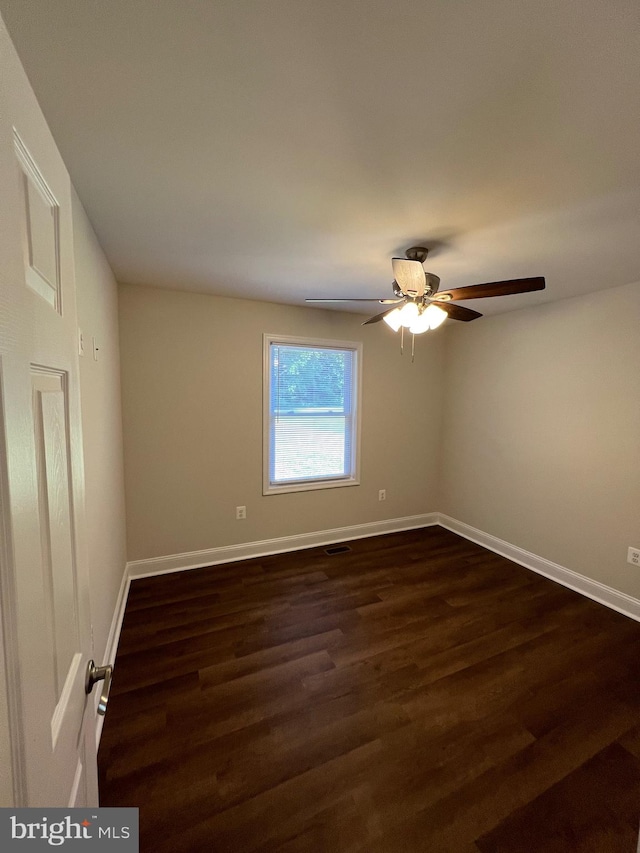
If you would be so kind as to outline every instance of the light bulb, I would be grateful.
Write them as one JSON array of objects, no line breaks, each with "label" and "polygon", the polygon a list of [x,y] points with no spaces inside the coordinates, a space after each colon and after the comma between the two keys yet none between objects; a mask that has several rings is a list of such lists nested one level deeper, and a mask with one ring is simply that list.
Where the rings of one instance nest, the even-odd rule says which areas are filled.
[{"label": "light bulb", "polygon": [[420,334],[426,332],[430,327],[430,319],[427,311],[423,311],[413,322],[409,328],[409,331],[414,334]]},{"label": "light bulb", "polygon": [[412,302],[408,302],[400,311],[400,324],[408,329],[419,316],[419,310],[417,305]]},{"label": "light bulb", "polygon": [[432,330],[437,328],[447,319],[448,315],[446,311],[434,304],[430,304],[424,313],[429,316],[429,325]]},{"label": "light bulb", "polygon": [[387,323],[394,332],[397,332],[400,327],[401,323],[401,309],[395,308],[383,317],[384,322]]},{"label": "light bulb", "polygon": [[448,315],[443,309],[435,305],[431,304],[423,309],[417,318],[410,324],[409,331],[414,334],[420,334],[425,332],[430,329],[435,329],[444,322]]}]

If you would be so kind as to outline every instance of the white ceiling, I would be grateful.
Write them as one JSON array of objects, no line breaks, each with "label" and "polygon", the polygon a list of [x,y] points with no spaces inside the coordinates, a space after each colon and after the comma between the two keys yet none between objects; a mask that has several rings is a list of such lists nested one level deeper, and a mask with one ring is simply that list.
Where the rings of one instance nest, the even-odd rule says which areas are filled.
[{"label": "white ceiling", "polygon": [[[441,277],[443,288],[516,277],[546,275],[546,292],[464,304],[489,314],[640,280],[640,98],[640,34],[638,0],[265,0],[0,0],[0,8],[96,232],[119,280],[295,304],[310,296],[390,296],[391,258],[417,242],[435,248],[425,268]],[[352,307],[373,314],[377,307]]]}]

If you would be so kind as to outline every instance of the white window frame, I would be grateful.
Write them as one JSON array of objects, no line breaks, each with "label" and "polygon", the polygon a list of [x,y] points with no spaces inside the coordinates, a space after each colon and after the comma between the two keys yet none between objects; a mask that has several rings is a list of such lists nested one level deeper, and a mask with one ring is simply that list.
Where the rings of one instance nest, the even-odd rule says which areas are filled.
[{"label": "white window frame", "polygon": [[[269,495],[353,486],[360,485],[361,402],[362,394],[362,342],[330,340],[292,336],[278,335],[266,333],[263,336],[263,495]],[[354,378],[356,387],[352,399],[353,410],[351,443],[352,449],[352,463],[350,475],[337,478],[321,478],[313,480],[295,481],[274,485],[270,481],[270,349],[271,344],[277,344],[334,350],[350,350],[354,352],[355,358]]]}]

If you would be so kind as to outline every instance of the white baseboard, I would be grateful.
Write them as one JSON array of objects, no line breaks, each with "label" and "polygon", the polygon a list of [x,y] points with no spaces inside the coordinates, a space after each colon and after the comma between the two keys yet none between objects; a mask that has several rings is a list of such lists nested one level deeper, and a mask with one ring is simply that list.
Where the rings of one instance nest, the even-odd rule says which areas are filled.
[{"label": "white baseboard", "polygon": [[525,550],[446,515],[438,513],[438,524],[443,527],[510,560],[552,580],[635,620],[640,622],[640,600]]},{"label": "white baseboard", "polygon": [[[107,642],[104,658],[104,664],[114,665],[122,627],[131,580],[129,576],[128,565],[126,565],[123,574],[115,606]],[[96,710],[96,750],[98,749],[105,719],[103,715],[99,715]],[[94,695],[94,702],[96,709],[99,699],[99,690],[96,689]]]},{"label": "white baseboard", "polygon": [[154,575],[186,570],[265,556],[389,533],[432,526],[438,523],[436,512],[417,515],[290,536],[178,554],[128,562],[127,567],[130,579],[141,578]]}]

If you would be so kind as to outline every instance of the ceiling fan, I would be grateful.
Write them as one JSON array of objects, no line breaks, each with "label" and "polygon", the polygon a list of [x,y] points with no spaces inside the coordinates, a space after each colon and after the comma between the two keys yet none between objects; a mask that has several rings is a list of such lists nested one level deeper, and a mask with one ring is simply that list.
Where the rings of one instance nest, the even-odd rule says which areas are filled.
[{"label": "ceiling fan", "polygon": [[429,250],[424,247],[411,247],[406,252],[406,258],[392,258],[394,298],[371,298],[305,299],[310,303],[347,302],[377,302],[394,306],[366,320],[363,325],[373,324],[383,320],[395,331],[401,330],[403,336],[405,328],[414,335],[436,328],[448,318],[468,322],[481,317],[481,313],[454,303],[462,300],[503,296],[542,290],[546,287],[544,277],[525,278],[465,286],[439,292],[440,277],[425,271],[423,265]]}]

